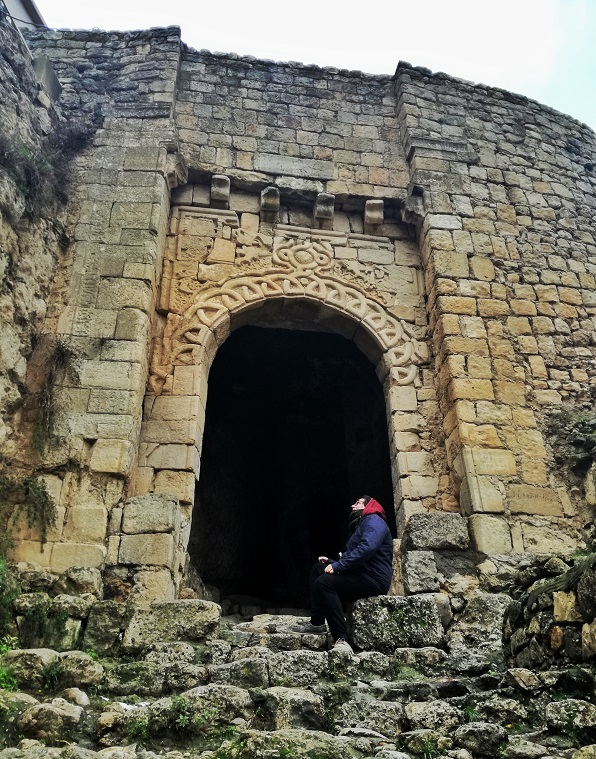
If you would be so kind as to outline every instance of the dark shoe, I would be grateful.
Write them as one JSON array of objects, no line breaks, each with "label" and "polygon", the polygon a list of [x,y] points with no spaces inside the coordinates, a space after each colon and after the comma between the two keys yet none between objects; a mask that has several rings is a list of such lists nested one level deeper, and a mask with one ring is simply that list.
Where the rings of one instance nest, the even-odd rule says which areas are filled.
[{"label": "dark shoe", "polygon": [[339,638],[335,642],[332,650],[337,651],[344,651],[349,653],[353,655],[354,651],[348,642],[344,639]]},{"label": "dark shoe", "polygon": [[308,623],[293,626],[291,631],[297,632],[303,634],[327,634],[327,628],[326,624],[318,625],[314,625],[310,622],[306,622]]}]

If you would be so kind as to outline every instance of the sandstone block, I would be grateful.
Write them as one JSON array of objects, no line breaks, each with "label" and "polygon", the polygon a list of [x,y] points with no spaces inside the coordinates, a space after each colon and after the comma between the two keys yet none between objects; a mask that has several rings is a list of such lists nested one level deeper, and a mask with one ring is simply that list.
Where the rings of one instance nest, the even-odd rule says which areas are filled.
[{"label": "sandstone block", "polygon": [[443,629],[436,604],[432,596],[379,596],[371,598],[358,600],[349,607],[349,625],[355,645],[362,650],[374,650],[391,654],[397,648],[409,647],[416,648],[441,645],[444,638]]},{"label": "sandstone block", "polygon": [[520,383],[503,380],[495,380],[494,383],[495,396],[499,401],[508,405],[525,405],[526,401],[526,386]]},{"label": "sandstone block", "polygon": [[61,573],[72,567],[94,567],[101,568],[104,563],[106,555],[106,549],[103,545],[93,544],[71,543],[55,543],[52,550],[50,566],[52,572]]},{"label": "sandstone block", "polygon": [[410,499],[418,499],[436,496],[438,489],[438,478],[419,475],[410,475],[400,479],[400,485],[402,497]]},{"label": "sandstone block", "polygon": [[179,528],[179,510],[177,502],[165,495],[153,494],[146,494],[131,499],[124,505],[122,531],[127,534],[176,532]]},{"label": "sandstone block", "polygon": [[490,258],[482,256],[473,256],[470,260],[471,271],[474,278],[479,280],[488,281],[494,280],[495,276],[495,271],[494,266]]},{"label": "sandstone block", "polygon": [[480,299],[478,302],[478,312],[482,317],[491,318],[510,314],[510,309],[509,305],[506,301],[491,299]]},{"label": "sandstone block", "polygon": [[398,453],[397,457],[399,470],[402,475],[414,473],[430,476],[434,476],[434,471],[429,453],[422,451],[412,451],[414,452]]},{"label": "sandstone block", "polygon": [[136,573],[134,577],[134,586],[133,593],[135,598],[141,598],[143,602],[152,601],[173,601],[175,598],[175,589],[170,570],[165,569],[156,571],[141,571]]},{"label": "sandstone block", "polygon": [[114,336],[118,340],[127,340],[143,342],[146,340],[150,324],[148,315],[141,310],[134,308],[123,308],[118,312]]},{"label": "sandstone block", "polygon": [[92,451],[89,466],[92,471],[118,474],[124,476],[128,475],[131,470],[135,453],[133,444],[127,440],[104,439],[95,441]]},{"label": "sandstone block", "polygon": [[466,513],[502,513],[505,509],[503,497],[500,492],[488,477],[480,476],[476,476],[471,473],[466,473],[465,479],[460,494],[460,500],[463,508]]},{"label": "sandstone block", "polygon": [[492,475],[511,476],[516,474],[516,463],[513,454],[507,450],[478,448],[471,448],[475,473],[482,475]]},{"label": "sandstone block", "polygon": [[512,513],[520,513],[541,515],[548,516],[563,516],[563,510],[562,505],[555,490],[549,488],[539,487],[531,485],[510,485],[507,492],[509,504]]},{"label": "sandstone block", "polygon": [[168,496],[184,503],[193,503],[196,483],[194,472],[162,470],[155,475],[154,486],[154,492]]},{"label": "sandstone block", "polygon": [[221,608],[213,602],[200,600],[180,600],[165,602],[155,602],[148,608],[136,608],[126,628],[123,641],[124,650],[135,651],[157,642],[172,642],[177,641],[202,642],[211,637],[218,627],[221,615]]},{"label": "sandstone block", "polygon": [[154,443],[146,443],[140,445],[139,460],[141,466],[148,466],[157,469],[183,470],[194,471],[198,471],[199,459],[197,450],[194,445],[172,444],[162,445]]},{"label": "sandstone block", "polygon": [[97,542],[101,543],[105,540],[107,529],[107,510],[103,507],[94,507],[76,506],[68,510],[67,519],[63,534],[64,540],[68,541],[90,543]]},{"label": "sandstone block", "polygon": [[438,550],[466,550],[469,546],[469,538],[467,524],[467,520],[459,514],[450,514],[438,512],[428,512],[426,513],[415,513],[411,515],[405,530],[404,539],[406,547],[411,550],[433,551]]},{"label": "sandstone block", "polygon": [[494,396],[493,386],[490,380],[478,379],[454,379],[450,382],[448,391],[449,395],[452,400],[462,399],[479,400],[492,400]]},{"label": "sandstone block", "polygon": [[468,258],[465,253],[457,253],[453,251],[435,251],[433,258],[434,267],[437,276],[448,277],[467,278],[469,275]]},{"label": "sandstone block", "polygon": [[236,245],[233,241],[220,238],[215,238],[213,248],[208,258],[208,263],[234,263],[236,251]]},{"label": "sandstone block", "polygon": [[33,564],[42,567],[50,567],[51,556],[53,549],[54,543],[47,544],[44,546],[41,545],[39,540],[20,540],[11,553],[12,560],[16,563],[21,562]]},{"label": "sandstone block", "polygon": [[553,613],[555,622],[577,622],[583,620],[583,616],[577,604],[577,600],[575,592],[571,591],[570,592],[556,591],[553,594],[554,609]]},{"label": "sandstone block", "polygon": [[392,386],[389,391],[389,400],[392,411],[416,411],[418,407],[416,388],[409,386]]},{"label": "sandstone block", "polygon": [[467,315],[476,315],[477,311],[476,299],[468,297],[448,296],[443,295],[437,298],[437,308],[440,313],[447,313]]},{"label": "sandstone block", "polygon": [[119,553],[119,563],[124,564],[171,567],[174,559],[174,540],[171,534],[159,533],[155,534],[122,535]]},{"label": "sandstone block", "polygon": [[502,518],[483,514],[475,514],[470,517],[470,529],[473,542],[477,550],[488,555],[497,555],[510,553],[512,549],[512,543],[510,530],[506,520]]}]

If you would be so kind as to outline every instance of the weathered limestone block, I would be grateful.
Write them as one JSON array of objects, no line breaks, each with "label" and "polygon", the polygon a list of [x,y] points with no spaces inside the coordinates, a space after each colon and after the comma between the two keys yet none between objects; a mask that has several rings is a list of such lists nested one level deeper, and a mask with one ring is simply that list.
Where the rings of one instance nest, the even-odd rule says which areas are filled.
[{"label": "weathered limestone block", "polygon": [[194,688],[181,694],[190,702],[193,712],[199,714],[209,707],[214,707],[217,711],[214,719],[215,725],[227,726],[236,718],[249,719],[253,716],[254,710],[253,703],[247,691],[234,686],[222,684],[210,684]]},{"label": "weathered limestone block", "polygon": [[133,651],[157,642],[186,641],[203,641],[210,638],[218,628],[221,615],[221,607],[211,601],[193,600],[180,600],[160,603],[154,603],[148,608],[136,608],[126,629],[123,641],[123,649]]},{"label": "weathered limestone block", "polygon": [[148,494],[130,499],[124,506],[122,526],[122,532],[126,534],[152,533],[176,533],[179,529],[179,522],[180,518],[178,506],[175,500],[164,495]]},{"label": "weathered limestone block", "polygon": [[147,696],[159,696],[164,692],[165,678],[165,668],[155,663],[142,661],[119,664],[109,671],[106,681],[107,688],[115,694],[122,696],[137,694]]},{"label": "weathered limestone block", "polygon": [[439,589],[439,582],[437,576],[437,567],[433,551],[410,550],[405,552],[402,561],[404,585],[408,593],[422,593],[435,591]]},{"label": "weathered limestone block", "polygon": [[175,545],[173,535],[164,533],[145,533],[147,534],[122,535],[118,557],[120,564],[173,567]]},{"label": "weathered limestone block", "polygon": [[82,707],[72,704],[61,698],[54,698],[51,703],[43,703],[31,706],[18,718],[16,724],[20,732],[24,736],[52,744],[56,739],[60,739],[79,723],[83,715]]},{"label": "weathered limestone block", "polygon": [[466,749],[474,756],[482,756],[491,757],[498,756],[501,746],[508,741],[508,734],[504,727],[483,722],[472,722],[458,728],[453,735],[453,739],[456,746]]},{"label": "weathered limestone block", "polygon": [[269,688],[265,692],[265,699],[260,706],[262,717],[268,729],[278,730],[287,728],[302,727],[310,729],[323,729],[325,713],[323,699],[318,695],[306,690],[278,686]]},{"label": "weathered limestone block", "polygon": [[335,713],[335,721],[337,726],[342,728],[357,727],[372,730],[391,739],[395,738],[401,734],[404,723],[404,707],[400,702],[378,701],[349,701],[340,706]]},{"label": "weathered limestone block", "polygon": [[126,606],[110,600],[99,602],[93,606],[90,612],[84,637],[83,645],[84,649],[92,649],[100,654],[117,651],[121,634],[126,628],[133,612]]},{"label": "weathered limestone block", "polygon": [[522,513],[549,516],[563,516],[563,510],[561,502],[555,490],[548,488],[529,485],[518,485],[512,484],[507,488],[508,499],[510,508],[513,513]]},{"label": "weathered limestone block", "polygon": [[95,544],[88,544],[74,543],[55,543],[52,548],[51,557],[51,570],[56,573],[60,574],[71,567],[78,567],[82,566],[96,568],[100,568],[104,564],[106,553],[106,549],[103,545]]},{"label": "weathered limestone block", "polygon": [[408,549],[419,550],[466,550],[469,546],[469,538],[466,519],[457,514],[447,514],[436,512],[432,513],[418,513],[412,514],[407,524],[404,535],[405,544]]},{"label": "weathered limestone block", "polygon": [[420,648],[430,646],[440,646],[444,639],[443,629],[438,610],[433,598],[429,596],[412,596],[408,597],[388,596],[379,596],[355,601],[349,609],[349,623],[354,643],[360,649],[392,653],[396,648],[411,647]]},{"label": "weathered limestone block", "polygon": [[269,667],[270,681],[273,686],[281,685],[295,687],[302,687],[315,684],[328,668],[328,654],[323,652],[299,650],[274,653],[268,660]]},{"label": "weathered limestone block", "polygon": [[413,701],[405,705],[405,715],[412,730],[423,729],[429,729],[443,732],[450,731],[462,724],[465,720],[464,714],[461,710],[445,701],[437,700],[420,702]]},{"label": "weathered limestone block", "polygon": [[503,518],[481,514],[474,514],[469,518],[470,530],[473,542],[478,551],[490,555],[506,554],[512,552],[512,543],[510,527],[505,519]]},{"label": "weathered limestone block", "polygon": [[80,567],[74,566],[68,568],[56,581],[53,587],[54,592],[72,595],[92,594],[101,600],[103,593],[103,583],[101,573],[96,567]]},{"label": "weathered limestone block", "polygon": [[95,442],[93,447],[89,464],[89,468],[93,471],[117,474],[124,476],[128,475],[131,471],[135,453],[134,446],[129,440],[113,439],[100,439]]},{"label": "weathered limestone block", "polygon": [[491,663],[501,665],[503,661],[502,629],[505,613],[511,602],[511,598],[505,594],[485,593],[478,591],[468,602],[458,620],[450,628],[447,635],[452,667],[457,671],[465,672],[486,671]]},{"label": "weathered limestone block", "polygon": [[68,510],[66,523],[63,533],[63,539],[67,541],[72,541],[89,543],[98,542],[103,542],[105,538],[107,530],[107,510],[103,507],[74,506]]},{"label": "weathered limestone block", "polygon": [[43,672],[50,665],[58,661],[58,653],[52,649],[39,648],[41,649],[16,649],[3,654],[2,659],[2,663],[12,671],[15,678],[22,687],[31,687],[39,690],[44,684]]},{"label": "weathered limestone block", "polygon": [[246,689],[255,688],[267,688],[269,684],[269,673],[266,660],[262,658],[244,658],[234,662],[212,666],[209,671],[211,681],[215,682],[232,684]]},{"label": "weathered limestone block", "polygon": [[105,672],[103,666],[86,653],[82,651],[74,650],[70,650],[60,654],[59,659],[61,667],[60,683],[62,687],[74,687],[78,686],[85,687],[98,686],[103,680]]},{"label": "weathered limestone block", "polygon": [[157,494],[163,494],[183,503],[193,503],[196,483],[195,473],[191,472],[181,471],[159,470],[155,476],[153,484],[153,492]]}]

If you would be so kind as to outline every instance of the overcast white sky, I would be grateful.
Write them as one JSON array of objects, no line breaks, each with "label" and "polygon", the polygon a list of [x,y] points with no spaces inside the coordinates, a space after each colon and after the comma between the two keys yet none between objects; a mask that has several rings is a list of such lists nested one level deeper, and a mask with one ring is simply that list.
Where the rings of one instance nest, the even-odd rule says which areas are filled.
[{"label": "overcast white sky", "polygon": [[35,0],[49,27],[67,28],[140,29],[153,26],[180,25],[183,39],[191,47],[286,61],[290,60],[391,75],[399,60],[526,95],[574,117],[596,129],[596,0],[383,0],[372,2],[339,2],[332,0],[299,0],[280,2],[269,0],[180,0],[171,3],[164,0]]}]

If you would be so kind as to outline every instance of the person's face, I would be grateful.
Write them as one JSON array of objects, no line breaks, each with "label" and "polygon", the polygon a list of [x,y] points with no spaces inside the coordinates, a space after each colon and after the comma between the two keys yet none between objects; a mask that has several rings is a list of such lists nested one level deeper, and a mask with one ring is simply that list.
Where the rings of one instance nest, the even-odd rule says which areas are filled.
[{"label": "person's face", "polygon": [[364,498],[360,498],[352,505],[351,510],[354,511],[358,510],[362,510],[364,509],[366,504]]}]

